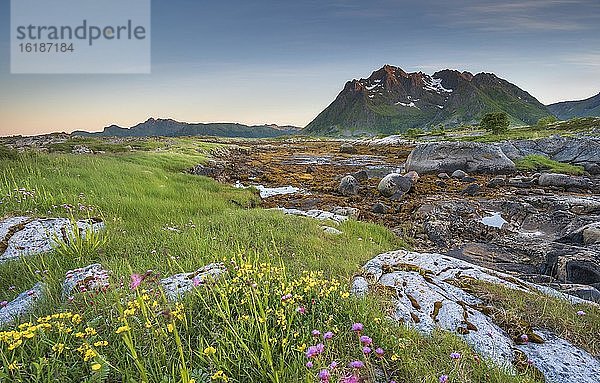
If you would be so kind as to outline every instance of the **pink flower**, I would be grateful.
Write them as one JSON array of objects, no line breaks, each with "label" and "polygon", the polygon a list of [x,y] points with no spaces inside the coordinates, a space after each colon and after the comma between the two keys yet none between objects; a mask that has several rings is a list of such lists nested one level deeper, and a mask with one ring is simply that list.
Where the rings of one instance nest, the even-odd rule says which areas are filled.
[{"label": "pink flower", "polygon": [[292,294],[285,294],[287,295],[283,295],[281,298],[282,301],[285,301],[291,299],[293,297]]},{"label": "pink flower", "polygon": [[305,354],[307,358],[312,358],[317,356],[323,352],[324,350],[324,345],[322,344],[318,344],[315,346],[309,346]]},{"label": "pink flower", "polygon": [[313,367],[313,363],[310,361],[309,360],[306,364],[307,369],[308,368],[312,368]]},{"label": "pink flower", "polygon": [[332,339],[334,334],[333,333],[329,331],[330,332],[327,332],[323,334],[323,338],[326,340],[328,340]]},{"label": "pink flower", "polygon": [[526,334],[522,334],[520,337],[521,341],[525,343],[529,342],[528,341],[528,336]]},{"label": "pink flower", "polygon": [[321,382],[328,382],[330,378],[330,374],[328,370],[324,369],[319,372],[318,376]]},{"label": "pink flower", "polygon": [[345,377],[340,380],[341,383],[359,383],[359,377],[358,377],[354,375],[346,377]]},{"label": "pink flower", "polygon": [[441,375],[439,378],[439,382],[442,383],[447,383],[448,381],[448,375]]},{"label": "pink flower", "polygon": [[455,360],[457,360],[461,358],[461,354],[456,352],[454,352],[450,354],[450,357]]},{"label": "pink flower", "polygon": [[362,323],[354,323],[352,326],[352,331],[357,332],[362,332],[364,327]]},{"label": "pink flower", "polygon": [[296,312],[297,312],[301,314],[305,314],[306,312],[306,308],[302,306],[296,308]]},{"label": "pink flower", "polygon": [[361,343],[364,345],[368,345],[372,344],[372,339],[369,337],[364,335],[359,338]]},{"label": "pink flower", "polygon": [[364,348],[363,346],[362,352],[366,355],[370,354],[372,351],[370,347],[365,346]]},{"label": "pink flower", "polygon": [[0,302],[0,307],[3,308],[7,306],[8,305],[8,301],[5,300],[5,301]]},{"label": "pink flower", "polygon": [[577,311],[577,315],[579,316],[583,316],[587,314],[583,311],[581,310],[579,311]]},{"label": "pink flower", "polygon": [[330,369],[335,369],[338,365],[339,364],[335,361],[332,361],[329,366]]},{"label": "pink flower", "polygon": [[315,329],[314,331],[313,329],[311,333],[313,337],[319,337],[321,335],[320,331]]},{"label": "pink flower", "polygon": [[375,354],[379,357],[383,357],[384,353],[384,351],[381,347],[375,349]]},{"label": "pink flower", "polygon": [[135,289],[141,284],[144,278],[139,274],[132,274],[131,277],[130,289],[134,290]]},{"label": "pink flower", "polygon": [[349,367],[359,369],[363,367],[364,367],[364,363],[362,361],[356,360],[349,363]]},{"label": "pink flower", "polygon": [[201,279],[197,276],[193,278],[192,283],[193,281],[193,286],[196,287],[200,286],[202,283]]}]

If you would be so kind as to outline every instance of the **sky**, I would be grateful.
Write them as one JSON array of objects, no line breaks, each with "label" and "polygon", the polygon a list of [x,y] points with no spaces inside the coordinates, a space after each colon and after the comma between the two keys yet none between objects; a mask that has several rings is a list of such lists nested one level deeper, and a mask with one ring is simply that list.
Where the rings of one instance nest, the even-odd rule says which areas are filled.
[{"label": "sky", "polygon": [[10,1],[0,0],[0,99],[0,135],[31,135],[51,132],[80,130],[97,131],[112,124],[129,127],[150,118],[169,118],[189,122],[237,122],[249,124],[275,123],[305,126],[336,97],[348,80],[365,77],[385,64],[398,66],[409,72],[420,71],[431,74],[445,68],[478,72],[492,72],[524,89],[544,103],[587,98],[600,92],[600,0],[568,0],[512,1],[466,0],[446,1],[352,0],[344,1],[306,0],[302,1],[260,0],[251,1],[153,0],[151,30],[151,74],[39,75],[10,74]]}]

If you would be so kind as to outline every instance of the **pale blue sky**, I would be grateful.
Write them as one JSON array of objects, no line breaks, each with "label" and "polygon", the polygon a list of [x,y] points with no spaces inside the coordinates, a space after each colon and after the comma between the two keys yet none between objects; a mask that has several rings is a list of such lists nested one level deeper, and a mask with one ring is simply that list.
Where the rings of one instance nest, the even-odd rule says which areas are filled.
[{"label": "pale blue sky", "polygon": [[152,0],[152,75],[11,75],[9,52],[9,1],[2,0],[0,7],[0,71],[0,134],[34,134],[54,131],[99,130],[113,123],[130,126],[149,117],[170,118],[193,122],[231,121],[251,124],[266,123],[305,125],[333,100],[347,80],[366,76],[386,63],[399,66],[406,70],[430,73],[446,68],[492,72],[527,90],[544,103],[588,97],[600,92],[600,2],[596,0],[491,1],[487,0],[429,1],[410,2],[393,0],[307,1],[295,2],[269,1]]}]

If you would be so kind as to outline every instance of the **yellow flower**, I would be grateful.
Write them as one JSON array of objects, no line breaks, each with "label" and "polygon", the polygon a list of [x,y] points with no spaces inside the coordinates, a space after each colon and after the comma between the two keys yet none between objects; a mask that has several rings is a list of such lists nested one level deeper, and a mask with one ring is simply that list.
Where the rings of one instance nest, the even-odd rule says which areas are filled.
[{"label": "yellow flower", "polygon": [[218,370],[218,371],[214,373],[211,377],[211,380],[221,380],[225,382],[229,381],[228,380],[228,378],[222,370]]},{"label": "yellow flower", "polygon": [[91,369],[94,371],[97,371],[101,369],[102,365],[99,363],[95,363],[91,365]]},{"label": "yellow flower", "polygon": [[73,335],[77,338],[82,338],[86,335],[82,332],[78,332]]},{"label": "yellow flower", "polygon": [[399,356],[395,353],[391,356],[391,360],[394,361],[395,361],[399,360]]},{"label": "yellow flower", "polygon": [[97,334],[97,331],[93,328],[89,327],[88,326],[85,330],[86,335],[89,336],[93,336]]},{"label": "yellow flower", "polygon": [[341,293],[341,297],[344,299],[345,299],[349,298],[350,294],[347,292],[343,292],[345,293]]},{"label": "yellow flower", "polygon": [[167,326],[168,333],[169,331],[170,333],[173,332],[174,328],[174,325],[171,323],[170,322]]},{"label": "yellow flower", "polygon": [[21,367],[20,366],[16,361],[14,361],[8,365],[8,368],[10,371],[17,370]]},{"label": "yellow flower", "polygon": [[98,341],[93,344],[96,347],[103,347],[108,345],[108,342],[106,341]]},{"label": "yellow flower", "polygon": [[124,326],[122,326],[118,328],[115,332],[117,334],[119,334],[123,332],[131,330],[130,329],[130,327],[126,325]]},{"label": "yellow flower", "polygon": [[146,328],[150,328],[152,327],[152,323],[148,321],[146,321],[145,326]]},{"label": "yellow flower", "polygon": [[52,350],[58,354],[60,354],[64,351],[65,345],[62,343],[58,343],[54,345],[53,344]]},{"label": "yellow flower", "polygon": [[210,345],[203,350],[203,354],[207,356],[214,355],[216,353],[216,349]]}]

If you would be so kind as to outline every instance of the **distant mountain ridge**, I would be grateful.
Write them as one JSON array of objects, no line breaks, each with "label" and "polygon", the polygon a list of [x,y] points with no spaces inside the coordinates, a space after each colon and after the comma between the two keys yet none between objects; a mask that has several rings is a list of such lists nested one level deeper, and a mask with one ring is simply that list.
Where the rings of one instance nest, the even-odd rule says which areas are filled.
[{"label": "distant mountain ridge", "polygon": [[129,128],[125,128],[115,125],[108,126],[101,132],[74,131],[71,135],[78,136],[106,136],[129,137],[161,136],[170,137],[193,136],[214,136],[236,138],[266,138],[298,133],[300,128],[294,126],[262,125],[251,126],[237,123],[189,123],[176,121],[172,119],[159,119],[149,118],[148,120]]},{"label": "distant mountain ridge", "polygon": [[420,72],[408,73],[398,67],[386,65],[365,79],[348,81],[335,100],[312,121],[302,132],[309,134],[318,134],[333,135],[339,134],[392,133],[418,127],[430,127],[440,124],[449,125],[472,124],[477,123],[485,113],[495,111],[505,111],[513,124],[533,124],[543,117],[551,115],[550,111],[532,95],[513,84],[490,73],[472,73],[446,69],[430,75]]},{"label": "distant mountain ridge", "polygon": [[558,102],[548,105],[548,109],[557,117],[562,120],[570,119],[576,117],[600,117],[600,92],[599,94],[583,100]]}]

